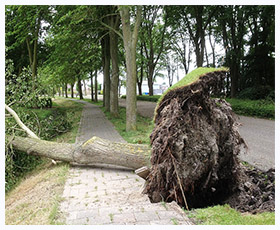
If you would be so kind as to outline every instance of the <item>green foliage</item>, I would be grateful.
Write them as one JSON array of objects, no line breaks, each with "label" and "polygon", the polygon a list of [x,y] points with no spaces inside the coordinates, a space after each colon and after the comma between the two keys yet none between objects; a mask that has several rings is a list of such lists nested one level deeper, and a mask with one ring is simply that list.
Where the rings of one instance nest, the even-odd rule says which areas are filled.
[{"label": "green foliage", "polygon": [[262,85],[260,86],[250,87],[243,90],[238,94],[238,98],[243,99],[257,100],[262,99],[275,100],[275,93],[274,91],[270,86],[266,85]]},{"label": "green foliage", "polygon": [[46,107],[51,108],[52,104],[51,98],[47,94],[45,87],[37,80],[35,82],[32,78],[32,71],[28,68],[24,68],[22,72],[18,76],[13,73],[14,69],[13,64],[11,60],[6,60],[5,75],[5,94],[6,104],[12,104],[18,106],[29,108],[42,108]]},{"label": "green foliage", "polygon": [[263,100],[244,100],[238,99],[228,98],[226,99],[231,105],[233,110],[236,114],[248,116],[253,116],[263,118],[269,118],[274,119],[275,117],[275,105],[273,101]]},{"label": "green foliage", "polygon": [[228,205],[217,205],[217,206],[200,209],[196,209],[191,212],[186,212],[189,216],[198,222],[198,224],[209,225],[275,225],[275,212],[266,212],[258,214],[252,215],[254,214],[245,213],[243,214],[233,209]]}]

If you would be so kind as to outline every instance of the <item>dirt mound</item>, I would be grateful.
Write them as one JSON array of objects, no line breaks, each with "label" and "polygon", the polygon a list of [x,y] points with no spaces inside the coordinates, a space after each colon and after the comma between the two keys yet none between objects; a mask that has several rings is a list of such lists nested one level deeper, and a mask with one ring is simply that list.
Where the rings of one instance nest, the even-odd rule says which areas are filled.
[{"label": "dirt mound", "polygon": [[[237,156],[241,151],[247,151],[246,144],[239,134],[235,118],[230,105],[225,100],[219,99],[212,99],[209,94],[220,91],[226,74],[226,70],[217,70],[202,75],[190,84],[172,89],[162,98],[157,108],[155,118],[155,127],[150,137],[152,146],[151,165],[152,163],[151,171],[148,177],[144,192],[148,194],[151,202],[158,202],[163,200],[167,202],[175,201],[180,205],[187,208],[199,208],[217,204],[221,204],[227,201],[234,207],[243,211],[251,211],[257,209],[263,209],[262,202],[254,202],[253,206],[245,201],[256,189],[255,182],[247,174],[245,169],[241,165]],[[252,184],[251,188],[246,190],[244,186],[245,182]],[[243,209],[237,203],[241,200]],[[263,192],[256,192],[260,194]]]},{"label": "dirt mound", "polygon": [[232,207],[243,212],[247,212],[256,213],[266,211],[275,211],[275,169],[270,169],[265,172],[251,166],[242,168],[247,176],[243,178],[243,183],[240,183],[239,190],[238,192],[228,199],[225,203],[228,203]]}]

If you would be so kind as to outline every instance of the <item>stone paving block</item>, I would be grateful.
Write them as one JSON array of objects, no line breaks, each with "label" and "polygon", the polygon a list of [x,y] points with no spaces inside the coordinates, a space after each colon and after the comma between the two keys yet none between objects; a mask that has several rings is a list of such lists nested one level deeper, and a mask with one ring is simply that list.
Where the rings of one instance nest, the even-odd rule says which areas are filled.
[{"label": "stone paving block", "polygon": [[69,220],[68,224],[71,225],[84,225],[88,224],[89,220],[89,218],[82,218],[80,219],[73,219]]},{"label": "stone paving block", "polygon": [[172,211],[168,211],[164,210],[166,211],[158,211],[158,215],[161,220],[163,220],[169,218],[176,218],[180,220],[184,220],[183,216],[182,215],[177,213],[177,212],[170,210]]},{"label": "stone paving block", "polygon": [[160,220],[156,210],[151,210],[151,211],[135,212],[134,213],[136,220],[140,222],[147,221],[155,221]]},{"label": "stone paving block", "polygon": [[89,210],[79,211],[76,216],[79,220],[79,218],[94,217],[97,217],[98,215],[98,209],[94,209],[96,210]]},{"label": "stone paving block", "polygon": [[135,222],[136,220],[134,214],[135,213],[123,213],[119,214],[113,215],[113,221],[111,221],[115,224],[119,224],[128,223]]}]

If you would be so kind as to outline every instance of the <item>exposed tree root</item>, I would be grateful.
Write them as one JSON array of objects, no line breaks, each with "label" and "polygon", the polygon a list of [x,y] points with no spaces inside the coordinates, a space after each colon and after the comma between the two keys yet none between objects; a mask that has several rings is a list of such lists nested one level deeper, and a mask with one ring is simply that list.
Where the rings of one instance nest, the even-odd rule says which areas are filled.
[{"label": "exposed tree root", "polygon": [[[147,193],[152,202],[158,202],[163,200],[167,202],[175,201],[182,206],[192,208],[198,208],[226,202],[231,198],[230,204],[240,210],[252,211],[254,209],[263,209],[262,204],[254,206],[246,203],[247,201],[243,199],[244,205],[249,205],[248,208],[243,209],[239,206],[234,204],[234,200],[242,199],[246,190],[244,186],[244,181],[254,184],[245,172],[237,157],[240,151],[247,151],[247,147],[244,141],[239,134],[235,118],[230,105],[224,100],[210,98],[210,92],[214,92],[219,89],[226,74],[226,71],[215,71],[202,76],[192,84],[169,91],[158,105],[155,117],[155,127],[150,137],[152,146],[151,164],[152,164],[144,192]],[[248,195],[250,193],[247,188]]]}]

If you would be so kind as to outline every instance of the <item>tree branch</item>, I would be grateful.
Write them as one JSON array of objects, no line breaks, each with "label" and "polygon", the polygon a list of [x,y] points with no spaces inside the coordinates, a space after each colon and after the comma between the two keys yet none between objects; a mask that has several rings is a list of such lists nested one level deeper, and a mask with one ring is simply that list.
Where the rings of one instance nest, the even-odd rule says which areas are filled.
[{"label": "tree branch", "polygon": [[15,111],[5,104],[5,109],[13,116],[17,123],[31,138],[40,139],[40,138],[27,127],[24,125],[18,116]]}]

